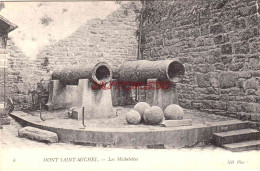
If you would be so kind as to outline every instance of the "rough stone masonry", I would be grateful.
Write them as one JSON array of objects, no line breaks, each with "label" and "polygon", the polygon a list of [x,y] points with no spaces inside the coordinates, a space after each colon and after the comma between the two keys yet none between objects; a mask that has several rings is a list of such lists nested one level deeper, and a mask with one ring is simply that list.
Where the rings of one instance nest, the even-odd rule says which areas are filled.
[{"label": "rough stone masonry", "polygon": [[172,58],[177,58],[185,65],[186,71],[186,75],[182,84],[178,84],[179,99],[181,107],[194,108],[204,111],[213,112],[220,115],[226,115],[236,117],[243,119],[249,119],[260,122],[260,38],[259,34],[260,28],[259,1],[255,0],[189,0],[185,1],[181,0],[169,0],[167,1],[151,1],[145,2],[144,6],[142,31],[142,44],[141,48],[144,59],[154,60]]},{"label": "rough stone masonry", "polygon": [[[13,41],[9,39],[7,48],[9,53],[8,58],[8,91],[9,89],[8,95],[13,98],[15,105],[15,109],[19,110],[24,109],[31,109],[38,106],[39,108],[39,103],[37,100],[37,93],[48,94],[48,85],[51,79],[51,75],[54,70],[60,69],[75,64],[90,64],[100,62],[107,62],[114,68],[121,64],[126,60],[136,59],[137,53],[137,47],[136,32],[138,23],[135,19],[137,14],[133,11],[141,4],[137,2],[131,2],[121,6],[120,8],[113,12],[104,19],[93,19],[85,23],[81,27],[68,37],[51,45],[47,46],[40,51],[36,59],[33,60],[23,54],[23,52],[16,47]],[[46,98],[45,101],[47,103]]]},{"label": "rough stone masonry", "polygon": [[103,20],[95,19],[87,23],[67,38],[45,48],[40,52],[36,60],[32,61],[22,54],[10,40],[8,45],[9,60],[8,84],[9,96],[13,97],[17,109],[25,108],[32,103],[30,93],[34,90],[47,90],[52,70],[73,64],[105,61],[115,67],[127,60],[137,59],[138,41],[135,33],[141,33],[141,53],[143,59],[155,60],[171,58],[178,59],[185,65],[186,73],[183,83],[176,85],[179,93],[179,100],[182,107],[198,109],[204,111],[213,112],[219,115],[227,115],[243,119],[260,120],[260,66],[259,62],[260,50],[260,26],[259,1],[255,0],[169,0],[166,1],[148,1],[143,5],[141,28],[134,12],[133,5],[127,5],[116,11]]}]

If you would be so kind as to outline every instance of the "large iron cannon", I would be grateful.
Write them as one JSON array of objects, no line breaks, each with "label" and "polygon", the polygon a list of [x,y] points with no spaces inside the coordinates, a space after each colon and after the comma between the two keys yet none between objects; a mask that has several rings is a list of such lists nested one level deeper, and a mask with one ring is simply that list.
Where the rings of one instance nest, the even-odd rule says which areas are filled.
[{"label": "large iron cannon", "polygon": [[49,92],[49,97],[47,105],[49,110],[62,109],[70,109],[71,117],[76,119],[97,118],[115,117],[115,112],[112,105],[111,90],[93,89],[94,82],[101,85],[105,83],[109,83],[112,78],[112,71],[107,63],[101,62],[97,64],[82,65],[80,66],[73,66],[67,67],[59,71],[55,71],[53,72],[51,84]]},{"label": "large iron cannon", "polygon": [[[140,84],[145,86],[148,85],[152,85],[156,87],[155,89],[148,88],[146,89],[141,86],[137,86],[136,89],[141,91],[137,91],[136,93],[144,92],[144,99],[141,99],[141,94],[137,95],[136,97],[138,101],[145,101],[151,105],[159,106],[164,109],[171,104],[178,104],[178,95],[176,91],[175,85],[182,80],[185,73],[185,69],[182,63],[177,60],[165,60],[157,61],[140,60],[136,61],[128,61],[121,65],[117,70],[114,75],[115,80],[119,81],[120,85],[119,90],[116,86],[111,93],[115,94],[113,100],[113,105],[128,105],[134,103],[131,90],[125,85],[135,86]],[[160,84],[168,84],[164,89],[158,88]]]},{"label": "large iron cannon", "polygon": [[179,61],[175,60],[166,60],[156,61],[140,60],[138,61],[128,61],[121,65],[118,69],[118,73],[116,76],[119,81],[130,81],[134,82],[139,81],[145,82],[149,79],[153,79],[155,78],[161,81],[170,81],[175,83],[180,81],[185,73],[185,69],[183,65]]},{"label": "large iron cannon", "polygon": [[80,79],[87,79],[93,82],[93,81],[97,83],[97,84],[108,83],[112,78],[112,72],[110,67],[107,63],[103,62],[102,62],[95,64],[81,65],[77,66],[77,65],[64,68],[63,69],[58,71],[54,71],[52,75],[52,80],[59,80],[62,84],[71,85],[78,85],[79,78]]}]

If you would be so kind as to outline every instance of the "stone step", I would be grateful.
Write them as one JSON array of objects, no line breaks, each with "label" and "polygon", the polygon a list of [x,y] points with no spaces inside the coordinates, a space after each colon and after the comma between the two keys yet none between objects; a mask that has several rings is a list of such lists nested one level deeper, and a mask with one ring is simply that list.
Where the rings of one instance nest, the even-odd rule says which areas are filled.
[{"label": "stone step", "polygon": [[250,150],[260,150],[260,140],[250,140],[252,141],[247,141],[236,143],[227,144],[223,145],[224,148],[233,152],[247,151]]},{"label": "stone step", "polygon": [[223,132],[235,130],[246,129],[250,128],[250,123],[246,121],[234,120],[226,120],[228,121],[212,122],[206,122],[204,123],[208,126],[212,126],[217,128],[214,129],[214,132],[219,133],[219,132]]},{"label": "stone step", "polygon": [[234,143],[236,143],[244,141],[255,140],[260,139],[260,135],[259,131],[252,129],[241,129],[239,130],[228,131],[226,132],[214,133],[213,136],[216,144],[219,145]]}]

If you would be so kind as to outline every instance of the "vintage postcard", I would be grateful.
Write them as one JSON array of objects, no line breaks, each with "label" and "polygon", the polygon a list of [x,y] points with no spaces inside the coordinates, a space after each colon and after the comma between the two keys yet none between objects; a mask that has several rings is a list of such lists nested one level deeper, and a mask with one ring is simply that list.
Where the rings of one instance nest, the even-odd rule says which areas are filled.
[{"label": "vintage postcard", "polygon": [[150,0],[118,1],[84,1],[0,1],[0,170],[155,170],[259,170],[260,142],[260,2],[256,0]]}]

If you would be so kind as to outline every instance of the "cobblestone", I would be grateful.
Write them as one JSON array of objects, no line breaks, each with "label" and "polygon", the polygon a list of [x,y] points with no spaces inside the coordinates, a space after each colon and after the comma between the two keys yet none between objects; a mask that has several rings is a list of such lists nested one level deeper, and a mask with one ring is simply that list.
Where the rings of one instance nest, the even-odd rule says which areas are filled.
[{"label": "cobblestone", "polygon": [[[56,149],[75,150],[79,149],[92,148],[99,148],[95,147],[83,145],[67,143],[61,143],[48,144],[27,139],[18,137],[18,129],[22,128],[22,126],[12,118],[10,125],[4,125],[2,130],[0,128],[0,148],[3,149],[13,148],[26,149],[31,148]],[[184,118],[188,118],[193,119],[193,123],[200,123],[208,121],[218,121],[229,120],[230,118],[219,116],[198,111],[184,109],[185,114]],[[111,118],[110,120],[106,119],[107,121],[103,120],[92,122],[91,126],[102,126],[100,125],[107,126],[118,126],[118,123],[114,122],[116,118]],[[185,148],[180,150],[186,151],[196,150],[224,150],[210,145],[203,147]],[[120,127],[124,126],[133,127],[133,125],[128,125],[125,121],[124,116],[122,115],[122,111],[130,110],[131,107],[126,108],[118,107],[119,114],[120,116],[118,117],[119,121],[124,120]],[[35,112],[30,114],[31,118],[32,117],[38,118],[38,123],[40,120]],[[54,121],[53,116],[45,117],[47,121]],[[81,122],[76,120],[72,120],[79,125],[76,127],[80,127]],[[61,110],[60,113],[56,113],[59,118],[62,114]],[[69,119],[62,119],[67,121],[71,119]],[[47,115],[43,111],[43,115]],[[61,123],[53,122],[57,124],[56,125]],[[147,126],[146,124],[141,126]],[[121,113],[120,111],[119,109],[121,109]]]},{"label": "cobblestone", "polygon": [[[5,128],[1,129],[0,130],[0,149],[4,149],[17,148],[21,150],[26,150],[31,149],[29,150],[40,149],[45,149],[49,150],[53,149],[58,150],[77,150],[91,148],[99,149],[101,147],[95,147],[77,144],[65,143],[60,143],[62,142],[57,143],[49,144],[42,142],[35,141],[24,138],[19,138],[18,135],[18,129],[22,128],[22,126],[17,122],[13,119],[12,119],[10,125],[6,125],[2,126]],[[168,150],[188,151],[195,151],[208,150],[212,151],[212,150],[216,151],[220,150],[221,151],[226,151],[226,150],[210,145],[203,147],[199,147],[178,149],[170,149]]]},{"label": "cobblestone", "polygon": [[[28,113],[24,113],[16,110],[15,114],[17,114],[21,117],[25,119],[36,123],[41,124],[48,126],[55,126],[59,125],[59,127],[66,128],[75,129],[79,129],[84,126],[82,126],[82,120],[79,120],[68,118],[67,110],[57,110],[53,111],[42,111],[42,117],[47,120],[43,121],[41,120],[39,115],[39,111],[32,112]],[[118,116],[113,118],[95,119],[85,120],[85,126],[90,127],[97,128],[95,127],[118,128],[152,128],[159,127],[159,125],[155,126],[147,125],[144,124],[132,125],[127,124],[125,117],[127,112],[132,109],[133,109],[133,106],[129,106],[125,107],[117,107],[115,108]],[[196,110],[184,109],[184,119],[190,119],[192,120],[192,124],[203,124],[206,122],[214,122],[221,121],[232,120],[235,118],[231,118],[223,116],[211,114],[204,112],[198,111]]]}]

